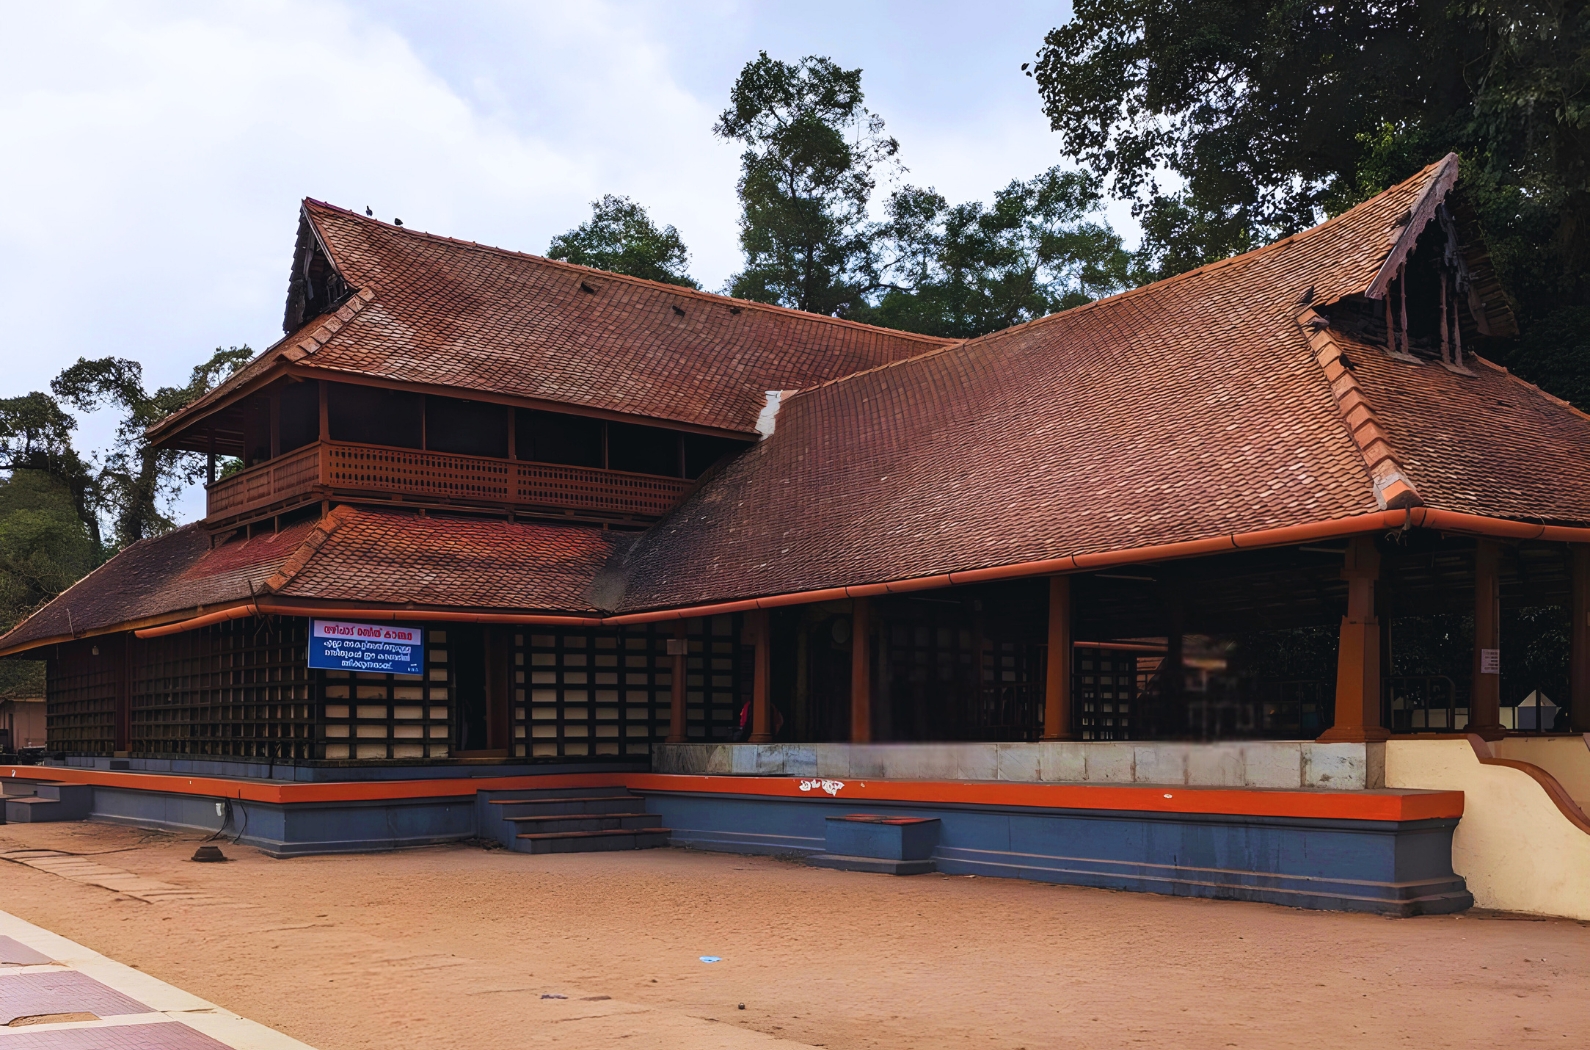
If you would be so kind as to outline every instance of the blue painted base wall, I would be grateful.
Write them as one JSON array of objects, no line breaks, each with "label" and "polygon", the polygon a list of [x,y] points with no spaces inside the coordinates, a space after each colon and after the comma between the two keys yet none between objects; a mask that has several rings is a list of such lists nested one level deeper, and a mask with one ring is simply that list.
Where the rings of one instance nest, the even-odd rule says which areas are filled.
[{"label": "blue painted base wall", "polygon": [[335,853],[373,852],[466,839],[477,834],[475,799],[457,796],[437,798],[324,803],[295,803],[287,805],[102,787],[95,787],[91,819],[135,826],[222,833],[221,838],[258,848],[274,857]]},{"label": "blue painted base wall", "polygon": [[862,806],[838,800],[654,793],[647,796],[647,811],[661,814],[675,845],[730,852],[805,855],[825,852],[826,817],[845,811],[939,818],[941,831],[933,857],[939,871],[1178,895],[1259,901],[1305,908],[1407,915],[1459,911],[1472,906],[1472,897],[1451,867],[1451,837],[1456,819],[1401,822],[1245,817],[943,805],[930,807],[871,802]]}]

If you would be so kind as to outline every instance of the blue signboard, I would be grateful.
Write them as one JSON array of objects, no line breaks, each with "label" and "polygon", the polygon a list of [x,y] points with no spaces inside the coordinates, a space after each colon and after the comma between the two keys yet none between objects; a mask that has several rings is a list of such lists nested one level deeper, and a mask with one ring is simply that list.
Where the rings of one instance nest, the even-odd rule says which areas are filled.
[{"label": "blue signboard", "polygon": [[423,630],[419,627],[312,619],[308,661],[309,668],[366,672],[380,672],[419,676],[424,672]]}]

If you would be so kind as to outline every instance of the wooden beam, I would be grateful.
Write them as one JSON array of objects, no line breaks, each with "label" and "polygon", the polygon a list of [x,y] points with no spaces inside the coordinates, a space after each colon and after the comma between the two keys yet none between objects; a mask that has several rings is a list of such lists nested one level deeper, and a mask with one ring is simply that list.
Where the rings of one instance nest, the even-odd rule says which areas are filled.
[{"label": "wooden beam", "polygon": [[1499,739],[1506,733],[1500,722],[1500,592],[1498,567],[1500,551],[1497,540],[1482,538],[1475,543],[1474,570],[1474,649],[1472,659],[1472,680],[1468,732],[1478,734],[1486,739]]},{"label": "wooden beam", "polygon": [[755,649],[751,730],[748,742],[757,743],[772,742],[770,690],[770,636],[768,611],[764,610],[755,610],[747,614],[747,621],[754,639]]},{"label": "wooden beam", "polygon": [[1381,690],[1380,627],[1375,614],[1375,584],[1379,577],[1380,559],[1373,537],[1357,536],[1349,540],[1342,575],[1348,584],[1348,606],[1340,626],[1334,724],[1318,738],[1323,742],[1365,742],[1386,740],[1391,734],[1381,723]]},{"label": "wooden beam", "polygon": [[674,624],[670,646],[672,661],[670,701],[670,723],[667,743],[684,743],[687,738],[688,633],[686,621],[680,620]]},{"label": "wooden beam", "polygon": [[1590,544],[1575,544],[1570,547],[1571,569],[1571,595],[1569,725],[1573,732],[1590,732]]},{"label": "wooden beam", "polygon": [[850,739],[854,743],[866,743],[872,740],[871,671],[871,600],[863,597],[852,601]]},{"label": "wooden beam", "polygon": [[1050,580],[1043,739],[1048,740],[1074,740],[1072,726],[1072,616],[1070,576],[1052,576]]}]

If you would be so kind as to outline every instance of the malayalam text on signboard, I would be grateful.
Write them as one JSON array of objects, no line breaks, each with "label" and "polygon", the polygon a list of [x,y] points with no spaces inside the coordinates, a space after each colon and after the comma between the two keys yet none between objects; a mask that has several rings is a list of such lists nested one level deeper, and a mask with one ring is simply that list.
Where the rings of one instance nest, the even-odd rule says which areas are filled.
[{"label": "malayalam text on signboard", "polygon": [[423,674],[423,631],[420,627],[383,624],[372,624],[312,619],[308,661],[309,668],[418,675]]}]

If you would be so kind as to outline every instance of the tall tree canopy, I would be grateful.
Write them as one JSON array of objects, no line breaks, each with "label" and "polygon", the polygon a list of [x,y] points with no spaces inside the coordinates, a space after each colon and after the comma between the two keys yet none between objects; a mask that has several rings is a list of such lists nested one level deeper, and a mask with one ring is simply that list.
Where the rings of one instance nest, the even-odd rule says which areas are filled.
[{"label": "tall tree canopy", "polygon": [[554,237],[547,252],[549,258],[656,281],[696,288],[700,286],[688,273],[689,253],[676,228],[671,224],[659,229],[642,206],[625,197],[608,194],[592,203],[592,218],[564,234]]},{"label": "tall tree canopy", "polygon": [[880,226],[877,239],[883,253],[881,297],[846,316],[872,323],[935,335],[967,338],[1019,324],[1130,286],[1130,261],[1120,239],[1097,214],[1100,196],[1096,180],[1085,173],[1056,167],[1029,181],[1014,181],[996,193],[991,206],[970,202],[952,206],[936,191],[907,187],[893,193],[887,202],[888,221]]},{"label": "tall tree canopy", "polygon": [[192,370],[187,385],[145,391],[141,364],[122,358],[81,359],[61,372],[50,384],[55,395],[68,405],[86,412],[110,405],[122,413],[115,445],[105,459],[97,481],[102,503],[112,516],[117,545],[124,545],[173,527],[164,507],[186,485],[199,480],[203,467],[195,453],[153,449],[143,437],[147,427],[209,390],[248,361],[254,352],[247,346],[216,349],[209,359]]},{"label": "tall tree canopy", "polygon": [[[1315,4],[1291,0],[1076,0],[1073,20],[1048,33],[1033,70],[1044,107],[1066,150],[1135,205],[1144,227],[1143,262],[1163,276],[1254,247],[1339,212],[1452,150],[1463,157],[1465,190],[1473,200],[1502,279],[1514,296],[1524,333],[1507,363],[1559,393],[1590,407],[1590,123],[1590,6],[1579,0],[1348,0]],[[1155,177],[1164,171],[1176,176],[1169,189]]]},{"label": "tall tree canopy", "polygon": [[876,182],[877,169],[895,158],[899,144],[885,133],[882,119],[864,107],[860,69],[845,70],[826,57],[807,57],[792,65],[762,54],[744,67],[731,92],[730,103],[713,129],[718,136],[744,144],[738,189],[742,204],[741,243],[747,267],[730,281],[731,295],[826,314],[842,313],[876,284],[868,207]]}]

